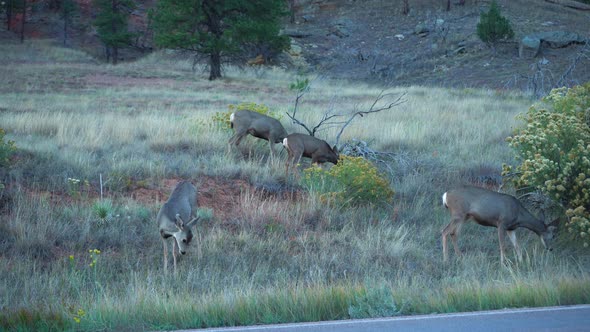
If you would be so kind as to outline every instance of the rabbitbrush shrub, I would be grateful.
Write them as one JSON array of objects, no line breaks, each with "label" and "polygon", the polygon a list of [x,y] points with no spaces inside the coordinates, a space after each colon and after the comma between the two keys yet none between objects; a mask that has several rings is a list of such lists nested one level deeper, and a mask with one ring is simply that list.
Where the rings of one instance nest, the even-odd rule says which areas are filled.
[{"label": "rabbitbrush shrub", "polygon": [[504,174],[516,173],[515,184],[519,187],[532,187],[539,189],[564,208],[569,219],[567,229],[581,239],[585,248],[589,245],[590,217],[590,82],[580,86],[555,89],[539,103],[531,106],[527,113],[520,116],[525,122],[524,126],[516,130],[514,135],[508,138],[509,145],[516,151],[517,159],[521,162],[514,171],[510,166],[504,165]]},{"label": "rabbitbrush shrub", "polygon": [[320,193],[322,198],[327,200],[332,199],[336,202],[345,205],[379,204],[390,203],[394,194],[387,179],[382,176],[371,162],[361,157],[354,157],[341,155],[339,159],[338,164],[328,170],[325,170],[319,167],[313,167],[306,169],[302,180],[304,185],[311,191],[315,191]]}]

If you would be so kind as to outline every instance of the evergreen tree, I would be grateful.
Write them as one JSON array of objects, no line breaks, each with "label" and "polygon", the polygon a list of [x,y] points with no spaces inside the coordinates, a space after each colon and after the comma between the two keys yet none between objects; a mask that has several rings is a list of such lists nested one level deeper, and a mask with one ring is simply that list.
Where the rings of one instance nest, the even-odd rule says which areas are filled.
[{"label": "evergreen tree", "polygon": [[511,27],[509,20],[500,14],[500,10],[495,0],[491,2],[489,12],[480,14],[480,20],[477,26],[477,35],[482,41],[493,47],[500,39],[509,39],[514,37],[514,33]]},{"label": "evergreen tree", "polygon": [[206,54],[209,58],[210,75],[208,79],[213,80],[221,77],[221,62],[223,57],[235,55],[248,49],[254,49],[268,59],[275,52],[279,52],[288,47],[289,43],[288,36],[279,36],[280,24],[280,18],[288,13],[285,9],[285,2],[276,0],[159,0],[155,9],[151,13],[154,31],[154,40],[157,46],[190,51],[196,54]]},{"label": "evergreen tree", "polygon": [[129,45],[133,34],[128,31],[128,19],[135,6],[134,0],[94,0],[94,4],[98,10],[94,24],[97,28],[98,35],[105,46],[107,61],[112,57],[113,64],[117,64],[119,48]]}]

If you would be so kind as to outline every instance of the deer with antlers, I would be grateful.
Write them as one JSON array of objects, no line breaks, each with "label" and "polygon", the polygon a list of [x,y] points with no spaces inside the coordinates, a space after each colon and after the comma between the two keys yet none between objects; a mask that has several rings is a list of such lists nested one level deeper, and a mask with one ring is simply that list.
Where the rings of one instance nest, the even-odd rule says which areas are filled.
[{"label": "deer with antlers", "polygon": [[164,248],[164,268],[167,274],[168,250],[166,240],[171,237],[174,239],[172,247],[174,267],[174,273],[177,274],[176,260],[177,262],[177,250],[183,255],[186,254],[187,247],[191,242],[193,235],[191,229],[199,219],[196,215],[197,212],[195,207],[197,191],[194,185],[186,180],[178,183],[168,199],[161,208],[157,216],[157,221]]},{"label": "deer with antlers", "polygon": [[496,227],[498,231],[501,261],[503,263],[505,259],[504,249],[505,235],[507,234],[517,254],[517,258],[521,260],[521,254],[516,237],[515,230],[520,227],[528,228],[539,236],[544,247],[548,250],[552,250],[551,246],[559,218],[547,225],[542,220],[535,217],[513,196],[492,191],[478,187],[464,186],[444,193],[442,197],[443,205],[451,212],[451,221],[442,231],[443,261],[448,261],[448,254],[446,238],[450,234],[456,255],[461,256],[457,243],[458,234],[462,226],[467,220],[473,219],[478,225]]}]

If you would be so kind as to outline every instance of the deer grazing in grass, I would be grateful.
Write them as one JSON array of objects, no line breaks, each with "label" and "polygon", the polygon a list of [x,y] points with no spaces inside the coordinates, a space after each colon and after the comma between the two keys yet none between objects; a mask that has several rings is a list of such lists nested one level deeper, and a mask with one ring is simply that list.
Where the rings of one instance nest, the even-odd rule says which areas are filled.
[{"label": "deer grazing in grass", "polygon": [[173,244],[173,248],[174,273],[176,274],[177,249],[183,256],[186,252],[187,248],[193,237],[191,227],[195,225],[199,218],[195,216],[197,212],[195,206],[197,191],[193,184],[187,181],[183,181],[178,183],[168,199],[161,208],[157,216],[157,221],[164,248],[164,269],[167,274],[168,252],[166,240],[171,237],[174,239]]},{"label": "deer grazing in grass", "polygon": [[326,162],[330,162],[334,164],[338,164],[339,154],[337,147],[330,147],[328,143],[323,140],[304,134],[295,133],[287,136],[283,141],[283,146],[288,150],[288,156],[286,164],[286,175],[288,175],[290,165],[294,166],[297,165],[302,157],[311,158],[311,163],[317,163],[318,165]]},{"label": "deer grazing in grass", "polygon": [[249,110],[241,110],[230,114],[230,125],[234,131],[234,135],[229,140],[229,147],[234,144],[238,146],[240,142],[245,136],[249,134],[255,137],[269,141],[271,159],[273,156],[273,145],[277,143],[281,143],[288,134],[282,125],[277,119]]},{"label": "deer grazing in grass", "polygon": [[442,231],[443,261],[448,261],[448,255],[446,237],[450,234],[456,254],[460,257],[461,253],[457,244],[457,238],[463,224],[470,218],[480,225],[496,227],[498,231],[501,261],[503,264],[505,257],[504,250],[505,234],[507,234],[517,254],[517,258],[521,260],[521,253],[517,241],[515,232],[516,228],[523,227],[535,232],[540,238],[543,245],[547,250],[552,250],[551,245],[559,218],[547,225],[542,220],[535,217],[513,196],[492,191],[478,187],[464,186],[444,193],[442,197],[443,205],[451,212],[451,221]]}]

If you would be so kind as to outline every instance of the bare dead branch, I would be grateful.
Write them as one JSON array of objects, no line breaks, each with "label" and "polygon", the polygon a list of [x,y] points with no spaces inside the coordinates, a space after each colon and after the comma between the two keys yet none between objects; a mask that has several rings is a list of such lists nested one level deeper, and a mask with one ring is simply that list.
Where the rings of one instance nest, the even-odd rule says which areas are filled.
[{"label": "bare dead branch", "polygon": [[373,102],[369,110],[365,111],[358,111],[353,113],[349,119],[345,121],[336,138],[336,145],[338,145],[341,136],[343,132],[350,124],[356,116],[362,117],[368,114],[375,113],[390,109],[403,103],[407,100],[402,98],[408,93],[404,92],[401,94],[393,101],[384,105],[377,107],[378,103],[387,97],[395,95],[392,93],[384,93],[384,90],[379,93],[379,94]]}]

